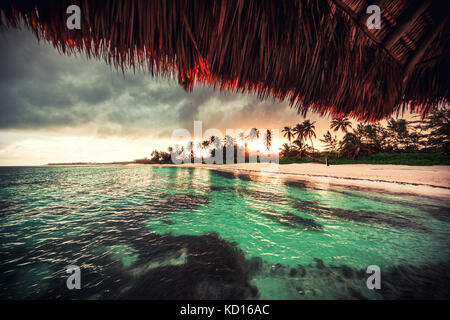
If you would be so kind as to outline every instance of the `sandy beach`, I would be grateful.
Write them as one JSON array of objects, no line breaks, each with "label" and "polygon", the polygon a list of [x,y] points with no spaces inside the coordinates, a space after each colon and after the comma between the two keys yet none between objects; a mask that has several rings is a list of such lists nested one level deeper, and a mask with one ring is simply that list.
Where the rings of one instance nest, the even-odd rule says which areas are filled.
[{"label": "sandy beach", "polygon": [[409,193],[450,199],[450,166],[416,166],[394,165],[378,165],[360,164],[338,165],[327,166],[322,164],[311,163],[299,164],[275,165],[263,163],[246,163],[244,164],[226,164],[222,165],[198,164],[168,165],[168,166],[187,167],[194,167],[215,170],[261,174],[283,177],[288,177],[292,179],[306,180],[323,184],[331,184],[355,186],[369,188],[373,188],[388,191],[392,193]]}]

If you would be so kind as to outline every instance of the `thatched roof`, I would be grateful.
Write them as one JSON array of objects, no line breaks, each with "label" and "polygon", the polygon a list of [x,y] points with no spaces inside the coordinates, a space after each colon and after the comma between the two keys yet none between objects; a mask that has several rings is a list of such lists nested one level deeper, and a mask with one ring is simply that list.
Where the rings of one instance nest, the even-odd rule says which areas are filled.
[{"label": "thatched roof", "polygon": [[[293,0],[289,1],[271,0],[128,0],[37,0],[33,1],[13,0],[1,0],[0,5],[0,23],[15,27],[20,26],[20,20],[33,29],[37,37],[47,39],[63,53],[81,51],[121,68],[145,67],[154,75],[175,75],[187,91],[198,81],[226,89],[257,92],[260,97],[274,96],[283,99],[287,98],[300,113],[310,109],[339,116],[344,114],[371,121],[381,119],[406,108],[425,113],[440,103],[448,104],[450,93],[449,45],[448,40],[449,21],[445,0],[387,0],[383,1],[347,0]],[[366,7],[376,3],[381,9],[382,21],[381,30],[368,30],[365,24],[367,18]],[[72,4],[78,4],[82,11],[82,30],[68,30],[66,8]]]}]

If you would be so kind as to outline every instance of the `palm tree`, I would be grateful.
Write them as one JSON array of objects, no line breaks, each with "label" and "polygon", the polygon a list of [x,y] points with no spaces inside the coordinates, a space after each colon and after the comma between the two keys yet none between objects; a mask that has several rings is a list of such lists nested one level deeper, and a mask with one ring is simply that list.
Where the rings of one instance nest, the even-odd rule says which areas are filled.
[{"label": "palm tree", "polygon": [[260,135],[260,133],[258,129],[254,128],[252,128],[249,133],[248,138],[252,139],[250,140],[259,139]]},{"label": "palm tree", "polygon": [[[209,147],[211,144],[211,143],[210,139],[206,139],[202,141],[201,144],[201,149],[205,150],[206,151]],[[205,159],[206,157],[206,156],[204,157]],[[203,157],[203,153],[202,156]],[[206,153],[207,155],[207,152]]]},{"label": "palm tree", "polygon": [[426,148],[430,148],[440,152],[444,152],[446,154],[450,154],[450,109],[445,108],[433,110],[424,122],[424,130],[426,130],[428,134],[426,136]]},{"label": "palm tree", "polygon": [[342,140],[340,141],[339,152],[339,157],[345,157],[355,159],[357,158],[360,152],[362,144],[360,137],[354,133],[346,133]]},{"label": "palm tree", "polygon": [[225,135],[224,139],[223,137],[223,143],[224,147],[233,146],[234,146],[235,142],[235,140],[232,136],[228,135]]},{"label": "palm tree", "polygon": [[198,142],[197,142],[195,146],[196,152],[195,151],[197,159],[200,159],[201,162],[202,156],[203,143],[204,142],[200,141]]},{"label": "palm tree", "polygon": [[282,131],[285,134],[282,136],[287,137],[287,138],[289,142],[290,145],[291,141],[291,140],[294,134],[293,128],[289,126],[285,126]]},{"label": "palm tree", "polygon": [[397,147],[397,149],[401,149],[399,147],[403,145],[404,149],[408,149],[408,140],[409,136],[408,127],[408,122],[404,119],[400,119],[396,120],[392,118],[388,121],[388,125],[387,127],[390,133],[391,137],[393,141]]},{"label": "palm tree", "polygon": [[291,130],[293,130],[293,134],[296,136],[296,140],[298,140],[303,141],[304,137],[304,129],[302,124],[298,124]]},{"label": "palm tree", "polygon": [[187,147],[189,154],[191,162],[192,163],[194,163],[194,157],[195,159],[194,150],[194,143],[193,141],[189,141],[187,145]]},{"label": "palm tree", "polygon": [[255,140],[258,141],[260,136],[260,133],[258,129],[254,128],[252,128],[249,133],[248,138],[253,141]]},{"label": "palm tree", "polygon": [[302,124],[303,130],[303,134],[305,141],[308,137],[310,139],[313,151],[314,153],[314,148],[313,144],[312,137],[316,138],[315,129],[315,121],[311,122],[308,118],[308,120],[305,120]]},{"label": "palm tree", "polygon": [[352,126],[350,120],[346,117],[336,117],[334,118],[333,118],[330,125],[330,129],[332,129],[336,132],[340,130],[341,130],[346,133],[348,132],[347,127],[352,128]]},{"label": "palm tree", "polygon": [[354,133],[346,133],[342,140],[339,144],[340,144],[339,149],[339,157],[344,157],[348,158],[357,159],[359,155],[369,155],[376,152],[373,144],[369,144],[363,143],[358,135]]},{"label": "palm tree", "polygon": [[202,146],[203,149],[207,149],[211,143],[209,139],[205,139],[205,140],[201,142]]},{"label": "palm tree", "polygon": [[272,143],[272,131],[268,129],[267,129],[265,134],[264,137],[264,142],[266,146],[268,152],[269,150],[270,152],[270,148]]},{"label": "palm tree", "polygon": [[209,139],[209,145],[212,145],[214,149],[214,150],[210,151],[212,152],[216,149],[221,149],[222,147],[221,139],[217,136],[211,136]]},{"label": "palm tree", "polygon": [[209,150],[209,154],[212,158],[213,157],[216,155],[216,151],[221,152],[223,147],[221,141],[221,139],[217,136],[212,135],[209,138],[202,142],[206,149],[211,146],[212,146],[212,149]]},{"label": "palm tree", "polygon": [[160,152],[158,150],[154,150],[153,152],[152,150],[150,161],[157,163],[160,163]]},{"label": "palm tree", "polygon": [[304,147],[303,142],[301,140],[297,139],[293,141],[293,145],[295,145],[296,149],[303,149]]},{"label": "palm tree", "polygon": [[241,131],[240,133],[239,131],[236,141],[237,147],[240,149],[244,148],[244,150],[246,146],[245,137],[246,139],[245,132]]},{"label": "palm tree", "polygon": [[246,136],[244,131],[240,131],[242,132],[239,132],[236,140],[236,144],[237,148],[236,153],[236,157],[243,152],[244,154],[244,162],[245,162],[247,151],[247,144],[245,141]]},{"label": "palm tree", "polygon": [[[362,143],[370,147],[375,150],[381,151],[383,148],[386,149],[388,134],[384,128],[379,124],[366,124],[358,123],[356,130],[353,130],[356,135],[358,136]],[[396,146],[396,143],[390,143],[391,148],[392,146]]]},{"label": "palm tree", "polygon": [[174,147],[173,152],[173,154],[176,158],[178,162],[179,160],[181,164],[182,162],[183,155],[185,151],[185,150],[184,146],[181,146],[177,144]]},{"label": "palm tree", "polygon": [[203,148],[203,142],[197,142],[196,147],[197,150],[201,151]]},{"label": "palm tree", "polygon": [[281,146],[284,148],[280,149],[280,153],[283,158],[288,158],[290,156],[291,150],[292,149],[290,144],[285,143]]},{"label": "palm tree", "polygon": [[243,144],[245,141],[245,132],[241,131],[242,132],[239,132],[238,136],[238,140],[240,140]]},{"label": "palm tree", "polygon": [[308,149],[307,145],[303,144],[302,140],[297,139],[293,141],[293,146],[294,144],[295,148],[293,151],[295,151],[295,157],[300,159],[304,159],[305,156],[311,156],[311,153],[306,149]]},{"label": "palm tree", "polygon": [[327,133],[323,135],[323,139],[319,140],[324,143],[325,143],[325,150],[328,152],[336,152],[337,146],[337,137],[335,136],[333,137],[329,130]]}]

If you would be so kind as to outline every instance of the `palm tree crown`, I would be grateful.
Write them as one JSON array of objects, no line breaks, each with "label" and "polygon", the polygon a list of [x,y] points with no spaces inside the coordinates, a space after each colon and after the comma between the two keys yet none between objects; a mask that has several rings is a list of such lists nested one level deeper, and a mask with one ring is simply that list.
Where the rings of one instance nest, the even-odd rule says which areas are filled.
[{"label": "palm tree crown", "polygon": [[346,128],[352,128],[352,126],[350,120],[346,117],[336,117],[331,120],[330,128],[333,129],[336,133],[336,131],[341,130],[346,133],[348,132],[348,129]]},{"label": "palm tree crown", "polygon": [[260,135],[260,133],[258,129],[256,128],[252,128],[250,131],[250,132],[248,136],[251,140],[259,139]]},{"label": "palm tree crown", "polygon": [[290,144],[291,142],[291,140],[294,134],[294,132],[292,128],[293,127],[287,126],[285,126],[282,131],[285,134],[282,136],[287,137],[287,138],[289,142]]},{"label": "palm tree crown", "polygon": [[293,133],[296,137],[296,140],[298,140],[302,141],[304,138],[304,128],[302,124],[297,124],[293,129]]},{"label": "palm tree crown", "polygon": [[315,127],[315,121],[311,122],[310,120],[305,120],[302,124],[303,130],[303,134],[305,141],[308,137],[310,139],[313,150],[314,150],[313,141],[312,142],[312,137],[316,138]]},{"label": "palm tree crown", "polygon": [[271,151],[270,150],[272,143],[272,131],[268,129],[267,129],[265,134],[264,136],[264,140],[267,150],[267,151]]}]

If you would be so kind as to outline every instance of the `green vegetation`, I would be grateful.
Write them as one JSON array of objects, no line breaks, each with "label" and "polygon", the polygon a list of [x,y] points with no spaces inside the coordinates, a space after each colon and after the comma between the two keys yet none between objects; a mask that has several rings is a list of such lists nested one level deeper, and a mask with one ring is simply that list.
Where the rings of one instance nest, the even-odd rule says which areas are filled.
[{"label": "green vegetation", "polygon": [[[325,163],[327,158],[330,164],[349,164],[354,163],[377,164],[431,165],[450,165],[450,109],[436,109],[427,118],[409,122],[403,119],[396,120],[392,118],[388,121],[387,126],[383,127],[380,123],[372,124],[359,123],[350,133],[351,123],[348,118],[334,118],[331,122],[330,128],[335,132],[340,130],[346,133],[340,141],[328,130],[321,140],[325,145],[325,152],[315,152],[313,145],[309,146],[307,141],[314,135],[314,124],[307,120],[293,128],[287,126],[283,130],[284,136],[288,138],[289,142],[284,144],[280,154],[280,164],[312,162]],[[292,138],[296,140],[291,143]]]},{"label": "green vegetation", "polygon": [[[280,164],[301,163],[326,163],[327,158],[330,164],[350,164],[354,163],[369,164],[439,165],[450,165],[450,110],[444,108],[432,111],[427,118],[409,122],[404,119],[390,119],[385,127],[379,124],[358,123],[355,129],[347,117],[333,118],[330,124],[330,129],[325,133],[320,141],[325,144],[325,150],[320,152],[314,148],[313,140],[316,136],[314,121],[306,120],[292,127],[287,126],[283,128],[282,133],[289,143],[284,143],[280,151]],[[223,163],[236,163],[238,154],[243,154],[247,163],[252,153],[256,160],[255,150],[249,150],[249,145],[259,144],[266,153],[274,152],[271,148],[273,134],[271,130],[260,131],[253,127],[247,135],[242,132],[235,138],[227,135],[222,139],[216,136],[212,136],[195,144],[191,141],[185,146],[168,147],[168,152],[154,150],[149,158],[134,160],[139,163],[171,163],[171,155],[173,154],[184,162],[202,162],[209,157],[215,157],[216,152],[223,152]],[[342,131],[346,134],[339,140],[332,132]],[[226,149],[234,151],[234,155],[227,159]]]},{"label": "green vegetation", "polygon": [[[349,164],[395,164],[419,166],[436,165],[450,165],[450,155],[435,153],[413,152],[408,153],[404,152],[400,152],[398,153],[379,153],[371,155],[362,156],[357,159],[345,158],[340,158],[336,156],[329,156],[328,158],[330,165]],[[321,155],[314,158],[306,158],[302,160],[295,158],[280,158],[280,164],[303,163],[326,163],[326,155]]]}]

